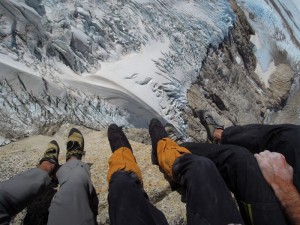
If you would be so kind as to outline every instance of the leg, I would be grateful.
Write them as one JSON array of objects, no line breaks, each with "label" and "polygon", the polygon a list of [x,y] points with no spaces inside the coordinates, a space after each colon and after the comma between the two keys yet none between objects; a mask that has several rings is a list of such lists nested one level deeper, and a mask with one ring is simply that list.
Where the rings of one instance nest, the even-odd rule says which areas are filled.
[{"label": "leg", "polygon": [[267,150],[280,153],[284,155],[289,165],[293,166],[294,172],[294,183],[299,192],[300,189],[300,184],[299,180],[300,176],[300,134],[300,126],[288,124],[284,125],[257,125],[235,126],[227,128],[223,131],[222,138],[222,143],[227,144],[232,144],[242,146],[248,149],[253,153],[257,153],[262,151]]},{"label": "leg", "polygon": [[47,172],[39,168],[35,168],[30,170],[26,172],[21,173],[14,177],[6,181],[0,183],[0,225],[9,224],[12,217],[25,208],[32,199],[44,191],[49,184],[50,184],[51,180]]},{"label": "leg", "polygon": [[163,213],[153,206],[150,202],[147,195],[143,189],[142,184],[142,177],[140,169],[137,164],[129,142],[121,128],[114,124],[112,124],[108,129],[108,137],[113,154],[109,160],[108,183],[109,181],[109,192],[108,196],[110,224],[115,225],[138,225],[142,224],[147,225],[168,225],[167,221]]},{"label": "leg", "polygon": [[49,212],[48,225],[55,225],[59,224],[64,225],[70,224],[77,225],[75,224],[82,225],[92,225],[96,224],[95,218],[90,206],[89,202],[91,195],[93,191],[93,187],[90,178],[88,165],[87,164],[76,159],[70,159],[58,170],[57,174],[57,178],[59,182],[60,186],[59,190],[54,197],[49,208]]},{"label": "leg", "polygon": [[44,191],[50,183],[51,179],[49,175],[55,171],[58,166],[59,147],[56,141],[52,140],[48,145],[47,149],[44,154],[44,155],[40,161],[40,165],[36,168],[20,174],[4,182],[0,183],[0,225],[5,224],[9,224],[12,217],[22,210],[28,205],[30,201]]},{"label": "leg", "polygon": [[265,180],[253,155],[247,150],[241,147],[232,145],[219,145],[195,143],[187,143],[182,144],[194,154],[210,158],[215,164],[230,190],[234,193],[240,207],[240,210],[243,216],[244,220],[248,224],[259,224],[263,225],[272,224],[287,224],[279,204],[274,193]]},{"label": "leg", "polygon": [[242,219],[227,187],[212,161],[206,158],[193,155],[188,149],[181,147],[176,143],[167,137],[167,134],[162,124],[156,119],[152,119],[149,126],[149,131],[152,142],[152,156],[166,175],[186,188],[188,225],[211,224],[213,225],[234,223],[237,224],[243,224]]},{"label": "leg", "polygon": [[179,158],[178,158],[173,167],[173,176],[178,183],[185,187],[186,191],[187,205],[187,216],[189,225],[196,224],[209,224],[213,225],[226,224],[243,224],[243,221],[239,213],[236,205],[227,187],[213,162],[207,158],[190,154],[186,154]]},{"label": "leg", "polygon": [[80,160],[84,154],[84,140],[83,136],[79,130],[72,128],[69,134],[67,144],[66,162],[58,171],[56,175],[60,185],[59,190],[54,197],[51,203],[49,210],[48,225],[56,225],[58,224],[65,225],[71,224],[74,225],[96,225],[96,219],[91,208],[90,201],[94,193],[94,189],[90,179],[89,166]]},{"label": "leg", "polygon": [[160,211],[151,204],[146,193],[143,189],[140,184],[139,178],[133,173],[126,172],[121,170],[113,174],[109,186],[108,202],[109,204],[109,216],[111,225],[138,225],[142,224],[147,225],[166,225],[168,224],[165,217],[161,211]]},{"label": "leg", "polygon": [[201,122],[206,129],[211,142],[219,143],[236,145],[244,147],[253,153],[258,153],[262,151],[267,150],[280,153],[284,155],[287,161],[294,169],[294,177],[295,185],[300,188],[298,180],[300,176],[300,154],[298,150],[300,147],[300,126],[298,125],[287,124],[275,125],[270,125],[254,124],[242,126],[234,126],[227,128],[223,131],[222,126],[220,126],[218,120],[211,115],[208,111],[201,111],[199,114]]}]

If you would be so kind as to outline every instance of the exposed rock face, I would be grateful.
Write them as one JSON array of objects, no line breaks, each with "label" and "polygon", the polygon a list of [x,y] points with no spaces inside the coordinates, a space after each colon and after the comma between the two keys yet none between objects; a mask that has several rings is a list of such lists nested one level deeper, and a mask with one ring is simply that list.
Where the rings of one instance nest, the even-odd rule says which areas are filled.
[{"label": "exposed rock face", "polygon": [[187,117],[189,134],[194,139],[200,141],[207,135],[204,132],[203,127],[197,117],[197,111],[202,110],[209,110],[218,114],[224,119],[224,123],[228,125],[234,124],[261,123],[266,109],[266,102],[268,98],[267,91],[254,72],[256,65],[256,59],[252,49],[253,47],[250,41],[250,35],[254,34],[244,14],[234,1],[230,2],[237,16],[237,22],[232,30],[228,40],[226,40],[216,49],[210,48],[205,59],[197,82],[192,87],[189,92],[189,104],[191,109],[188,110]]},{"label": "exposed rock face", "polygon": [[299,117],[300,113],[299,107],[300,103],[299,77],[296,77],[292,86],[292,90],[289,93],[288,99],[287,97],[288,87],[291,82],[294,73],[289,67],[280,65],[281,68],[282,69],[272,75],[275,75],[270,77],[273,79],[269,81],[271,86],[273,86],[273,91],[275,98],[279,100],[278,105],[265,119],[265,123],[276,124],[288,123],[300,125]]},{"label": "exposed rock face", "polygon": [[248,22],[246,17],[241,9],[236,5],[235,1],[230,1],[233,8],[238,18],[229,38],[222,43],[218,49],[209,48],[207,56],[203,63],[198,80],[189,91],[189,110],[187,108],[186,119],[188,126],[188,134],[193,140],[202,141],[206,136],[205,131],[196,115],[199,110],[209,110],[222,118],[225,126],[236,124],[262,123],[269,109],[277,108],[281,105],[284,106],[290,90],[294,74],[290,66],[283,64],[279,65],[271,76],[269,82],[271,86],[267,89],[256,73],[254,72],[256,67],[256,58],[253,52],[253,45],[250,41],[250,37],[254,32]]},{"label": "exposed rock face", "polygon": [[276,71],[272,74],[271,75],[269,79],[269,89],[272,93],[272,99],[278,104],[279,102],[279,104],[276,108],[280,109],[281,108],[286,105],[286,100],[288,99],[291,88],[292,82],[294,77],[294,73],[290,66],[289,66],[285,64],[280,64],[279,66],[278,64]]}]

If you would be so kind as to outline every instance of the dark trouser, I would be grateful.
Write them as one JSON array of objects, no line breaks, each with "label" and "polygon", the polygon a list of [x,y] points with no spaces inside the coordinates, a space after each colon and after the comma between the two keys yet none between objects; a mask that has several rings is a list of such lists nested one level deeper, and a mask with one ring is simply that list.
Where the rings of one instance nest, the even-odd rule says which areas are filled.
[{"label": "dark trouser", "polygon": [[[184,186],[186,190],[187,208],[187,215],[188,225],[219,225],[232,223],[237,224],[243,224],[241,217],[227,187],[212,161],[206,158],[197,156],[191,154],[187,154],[177,159],[173,167],[174,172],[174,176],[178,183]],[[109,208],[110,224],[115,225],[140,225],[145,224],[153,225],[168,224],[163,214],[150,203],[146,194],[140,186],[136,176],[127,172],[119,171],[113,175],[110,183],[108,196]],[[174,207],[170,205],[169,207]]]},{"label": "dark trouser", "polygon": [[232,144],[244,147],[253,153],[258,153],[262,151],[267,150],[280,153],[284,155],[288,163],[293,167],[294,171],[294,184],[300,192],[300,132],[300,126],[288,124],[278,125],[270,125],[252,124],[254,125],[238,126],[233,126],[225,129],[223,133],[222,139],[222,143],[227,144]]},{"label": "dark trouser", "polygon": [[234,194],[238,202],[240,209],[240,211],[246,224],[265,225],[282,225],[287,224],[286,219],[281,210],[280,205],[275,196],[272,190],[266,182],[253,155],[247,150],[245,148],[233,145],[222,145],[193,143],[185,143],[181,145],[189,149],[194,154],[206,157],[213,161],[224,180],[229,188]]},{"label": "dark trouser", "polygon": [[146,193],[142,188],[139,182],[139,180],[135,174],[123,171],[118,171],[113,174],[109,186],[108,202],[109,204],[109,216],[111,225],[169,225],[163,213],[153,206],[150,202]]},{"label": "dark trouser", "polygon": [[177,182],[185,187],[187,203],[186,207],[187,213],[187,225],[205,225],[212,224],[210,225],[244,224],[236,205],[227,187],[219,173],[214,163],[210,159],[192,154],[186,154],[178,159],[177,159],[173,167],[173,175]]}]

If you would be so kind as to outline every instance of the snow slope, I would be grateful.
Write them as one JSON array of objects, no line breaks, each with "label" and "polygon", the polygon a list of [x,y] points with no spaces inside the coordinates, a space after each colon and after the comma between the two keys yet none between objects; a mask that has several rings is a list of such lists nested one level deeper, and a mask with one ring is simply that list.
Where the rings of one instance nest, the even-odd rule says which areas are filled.
[{"label": "snow slope", "polygon": [[[186,107],[187,101],[186,93],[191,84],[197,77],[208,47],[217,47],[228,34],[235,20],[235,15],[226,0],[216,1],[195,0],[197,1],[166,0],[147,1],[143,0],[122,2],[118,1],[61,1],[57,0],[29,2],[20,0],[4,0],[0,3],[3,16],[1,17],[3,30],[0,52],[13,60],[25,65],[30,69],[32,74],[36,74],[48,82],[56,84],[58,89],[82,92],[88,95],[97,96],[111,104],[126,110],[129,114],[127,125],[146,126],[150,118],[154,116],[159,116],[170,122],[174,123],[179,129],[184,130],[184,122],[181,117],[182,109]],[[2,72],[1,77],[8,77],[9,74]]]},{"label": "snow slope", "polygon": [[[2,122],[8,127],[11,123],[20,124],[20,130],[33,126],[34,130],[43,126],[45,122],[56,123],[67,120],[73,123],[88,124],[87,126],[98,129],[112,122],[128,126],[145,127],[151,117],[158,116],[173,124],[184,134],[185,123],[182,118],[182,112],[187,105],[187,91],[198,76],[209,47],[217,48],[233,27],[236,17],[227,0],[195,0],[191,1],[173,0],[142,0],[130,1],[66,0],[33,1],[23,0],[1,0],[0,5],[0,65],[1,89],[10,90],[9,92],[2,92],[0,109],[5,118]],[[299,1],[269,0],[238,0],[257,33],[252,39],[256,47],[255,51],[259,62],[257,70],[266,84],[269,76],[282,60],[287,60],[293,67],[295,71],[299,71],[300,52],[299,43],[300,37],[299,22]],[[30,117],[40,119],[26,125],[22,111],[30,111]],[[28,104],[12,104],[14,99],[22,100],[25,96],[30,96]],[[36,111],[31,107],[32,99],[36,100],[41,107]],[[49,96],[59,100],[62,104],[53,104],[46,100]],[[100,106],[91,107],[97,101],[101,102]],[[97,114],[99,107],[104,107],[101,113]],[[64,104],[69,106],[66,113]],[[72,97],[73,105],[68,104]],[[111,110],[114,112],[103,115]],[[80,110],[80,120],[77,114]]]}]

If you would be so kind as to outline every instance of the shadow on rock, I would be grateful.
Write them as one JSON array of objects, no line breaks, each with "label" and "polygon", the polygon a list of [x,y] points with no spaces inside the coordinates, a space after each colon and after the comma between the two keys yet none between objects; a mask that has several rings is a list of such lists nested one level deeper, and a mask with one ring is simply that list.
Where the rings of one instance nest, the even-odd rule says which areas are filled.
[{"label": "shadow on rock", "polygon": [[47,224],[48,216],[48,209],[50,206],[53,197],[57,191],[56,189],[57,185],[53,183],[47,189],[47,190],[36,198],[28,205],[27,210],[26,216],[25,216],[23,224],[26,225],[33,225],[31,224],[40,225],[45,225]]},{"label": "shadow on rock", "polygon": [[[57,185],[53,183],[52,183],[43,194],[39,195],[34,201],[29,204],[27,208],[27,212],[23,222],[23,225],[47,225],[49,211],[48,210],[50,206],[52,200],[57,191],[56,189]],[[90,203],[91,209],[95,217],[95,221],[98,214],[98,208],[99,200],[94,187],[93,186],[93,190],[91,194]]]}]

